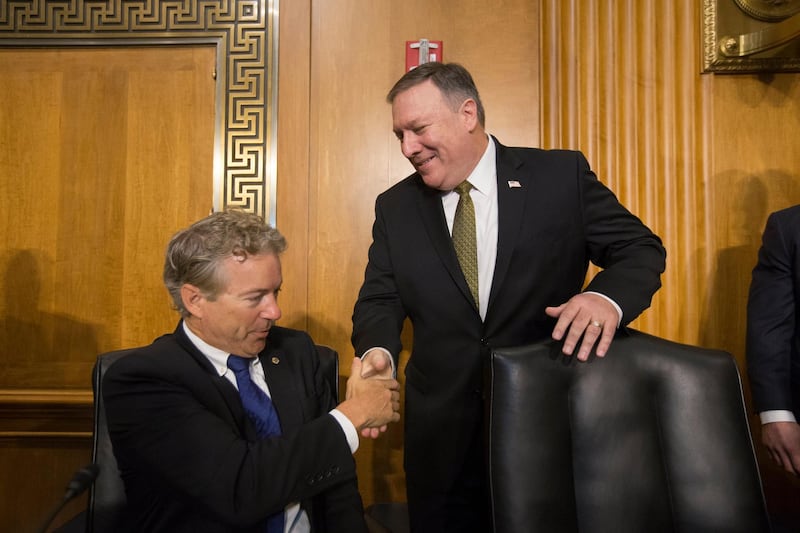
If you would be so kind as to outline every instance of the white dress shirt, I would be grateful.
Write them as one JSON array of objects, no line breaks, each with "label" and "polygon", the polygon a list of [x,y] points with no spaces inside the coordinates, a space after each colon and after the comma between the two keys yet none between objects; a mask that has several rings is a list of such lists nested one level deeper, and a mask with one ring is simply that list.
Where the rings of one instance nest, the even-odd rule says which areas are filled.
[{"label": "white dress shirt", "polygon": [[788,410],[772,410],[768,411],[764,411],[759,414],[762,425],[775,422],[797,422],[793,412]]}]

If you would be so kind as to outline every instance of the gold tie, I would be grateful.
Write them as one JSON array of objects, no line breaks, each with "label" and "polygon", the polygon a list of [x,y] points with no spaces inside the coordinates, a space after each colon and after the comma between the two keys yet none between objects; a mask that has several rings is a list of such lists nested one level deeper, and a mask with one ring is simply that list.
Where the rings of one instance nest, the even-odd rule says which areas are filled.
[{"label": "gold tie", "polygon": [[473,186],[468,181],[464,181],[454,189],[460,196],[456,211],[453,225],[452,238],[457,256],[462,270],[471,292],[476,305],[479,306],[476,230],[474,206],[469,193]]}]

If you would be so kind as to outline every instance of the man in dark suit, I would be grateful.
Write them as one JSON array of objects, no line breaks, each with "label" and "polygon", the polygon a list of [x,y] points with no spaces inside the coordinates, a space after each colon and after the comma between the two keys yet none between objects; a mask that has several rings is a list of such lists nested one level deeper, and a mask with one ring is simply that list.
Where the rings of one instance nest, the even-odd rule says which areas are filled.
[{"label": "man in dark suit", "polygon": [[[282,282],[279,254],[285,249],[285,238],[254,214],[233,211],[213,214],[175,235],[168,246],[163,279],[182,318],[174,333],[160,337],[154,343],[118,360],[106,373],[103,390],[111,439],[127,494],[131,531],[164,532],[366,532],[364,516],[356,481],[356,467],[352,454],[358,446],[358,430],[399,420],[399,387],[395,380],[361,380],[359,359],[354,360],[346,401],[338,405],[321,372],[313,341],[307,334],[273,325],[282,315],[276,299]],[[253,396],[263,403],[251,408]]]},{"label": "man in dark suit", "polygon": [[[409,317],[413,326],[413,345],[405,373],[405,467],[411,527],[414,532],[491,531],[484,469],[482,367],[492,347],[516,345],[553,338],[564,341],[563,351],[585,361],[596,343],[596,356],[604,356],[618,327],[631,321],[649,306],[665,266],[665,252],[658,237],[633,216],[595,176],[581,153],[505,147],[484,131],[484,110],[470,73],[457,64],[427,63],[407,73],[394,86],[386,99],[392,104],[393,127],[402,151],[417,171],[378,197],[368,265],[354,311],[352,340],[357,354],[364,358],[363,376],[390,376],[396,367],[403,321]],[[462,203],[474,212],[474,228],[465,233],[474,239],[473,268],[479,275],[466,276],[450,234],[458,224]],[[583,289],[589,260],[604,269]],[[466,195],[453,190],[468,182]]]},{"label": "man in dark suit", "polygon": [[768,219],[763,235],[757,263],[753,271],[747,310],[747,364],[754,406],[761,418],[763,443],[776,463],[795,476],[800,475],[800,427],[796,419],[800,411],[800,204],[771,214]]}]

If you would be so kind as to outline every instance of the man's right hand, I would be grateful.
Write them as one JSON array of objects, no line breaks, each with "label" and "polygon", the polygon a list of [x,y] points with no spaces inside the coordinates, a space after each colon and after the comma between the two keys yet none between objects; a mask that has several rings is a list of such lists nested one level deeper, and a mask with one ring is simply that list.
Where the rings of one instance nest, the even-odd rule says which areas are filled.
[{"label": "man's right hand", "polygon": [[762,425],[762,441],[774,461],[788,472],[800,477],[800,425],[795,422],[771,422],[766,424]]},{"label": "man's right hand", "polygon": [[396,422],[400,420],[399,409],[399,383],[394,379],[376,378],[363,378],[362,360],[356,357],[353,361],[351,368],[351,375],[347,382],[346,393],[346,400],[337,407],[362,433],[368,432],[371,437],[374,430],[376,438],[380,431],[385,431],[388,422]]},{"label": "man's right hand", "polygon": [[[393,371],[389,355],[381,349],[372,349],[362,356],[361,377],[366,378],[391,379]],[[381,433],[386,431],[388,426],[384,425],[378,428],[365,428],[361,430],[362,437],[376,439]]]},{"label": "man's right hand", "polygon": [[361,377],[365,378],[380,377],[378,378],[388,379],[392,378],[392,367],[388,355],[384,351],[377,349],[372,349],[365,354],[362,358]]}]

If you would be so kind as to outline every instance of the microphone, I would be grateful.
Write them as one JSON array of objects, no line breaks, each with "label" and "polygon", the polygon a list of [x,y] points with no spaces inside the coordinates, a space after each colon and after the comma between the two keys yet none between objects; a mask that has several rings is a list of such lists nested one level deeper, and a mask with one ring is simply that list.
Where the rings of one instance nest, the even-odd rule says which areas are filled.
[{"label": "microphone", "polygon": [[48,527],[54,519],[67,503],[81,494],[91,486],[99,474],[100,468],[97,464],[92,463],[77,471],[67,485],[65,494],[60,503],[51,511],[43,525],[38,531],[40,533],[46,533]]},{"label": "microphone", "polygon": [[78,496],[88,489],[95,480],[99,474],[100,468],[97,464],[91,463],[75,473],[67,486],[67,490],[64,497],[65,502],[69,501]]}]

